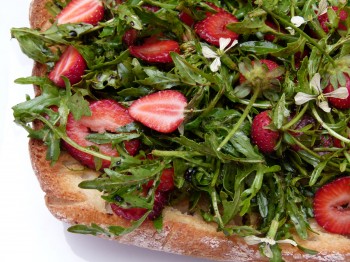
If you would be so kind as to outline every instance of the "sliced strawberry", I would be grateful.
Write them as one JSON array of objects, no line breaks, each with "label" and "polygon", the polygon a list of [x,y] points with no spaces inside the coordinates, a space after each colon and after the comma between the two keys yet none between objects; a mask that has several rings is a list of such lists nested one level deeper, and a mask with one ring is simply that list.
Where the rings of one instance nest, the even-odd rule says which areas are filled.
[{"label": "sliced strawberry", "polygon": [[[157,191],[165,192],[173,190],[175,186],[174,181],[174,169],[172,168],[166,168],[168,169],[164,169],[162,173],[160,178],[160,182],[157,188]],[[145,186],[144,188],[147,189],[151,188],[153,184],[154,180],[150,180]]]},{"label": "sliced strawberry", "polygon": [[[345,22],[348,17],[348,13],[344,10],[341,10],[339,13],[339,20],[338,29],[343,30],[347,30],[347,27]],[[323,30],[327,33],[329,32],[329,26],[328,28],[329,22],[328,14],[326,13],[323,14],[319,16],[318,17],[319,22]],[[332,9],[337,12],[339,8],[334,6],[333,5]]]},{"label": "sliced strawberry", "polygon": [[129,109],[130,115],[136,120],[148,127],[159,132],[165,133],[169,133],[175,131],[184,120],[184,110],[187,105],[187,101],[185,96],[181,93],[177,91],[171,90],[166,90],[154,93],[141,98],[133,102]]},{"label": "sliced strawberry", "polygon": [[272,121],[269,115],[270,111],[268,110],[262,112],[255,116],[252,123],[251,132],[251,138],[254,144],[257,145],[260,151],[267,154],[275,151],[275,148],[279,139],[280,135],[278,131],[272,130],[268,127],[272,122]]},{"label": "sliced strawberry", "polygon": [[[148,209],[135,207],[131,208],[124,208],[118,205],[119,204],[112,203],[111,206],[112,210],[116,215],[128,220],[137,220],[141,218],[147,211],[147,210]],[[168,194],[159,191],[155,193],[155,196],[153,209],[149,215],[148,214],[148,219],[153,220],[160,216],[161,213],[165,205],[167,204],[168,200]]]},{"label": "sliced strawberry", "polygon": [[347,235],[350,234],[350,176],[346,177],[340,178],[330,183],[323,186],[316,192],[313,204],[314,213],[317,223],[327,231],[332,233],[343,234]]},{"label": "sliced strawberry", "polygon": [[71,85],[78,83],[81,79],[87,66],[85,61],[81,54],[72,46],[69,46],[63,53],[48,76],[50,80],[60,87],[65,87],[64,81],[61,76],[67,77]]},{"label": "sliced strawberry", "polygon": [[192,26],[194,25],[195,21],[193,17],[189,14],[184,11],[181,11],[178,16],[179,16],[179,18],[182,22],[191,27]]},{"label": "sliced strawberry", "polygon": [[[334,107],[340,109],[349,109],[350,107],[350,95],[348,97],[344,99],[331,97],[328,98],[329,103]],[[348,89],[349,95],[350,93],[350,78],[348,74],[344,73],[345,81],[346,79],[346,83],[345,87]],[[328,93],[334,91],[334,88],[332,84],[329,84],[323,91],[324,93]]]},{"label": "sliced strawberry", "polygon": [[104,18],[104,8],[102,2],[98,0],[72,0],[58,15],[56,19],[58,24],[77,23],[87,23],[95,25]]},{"label": "sliced strawberry", "polygon": [[[270,71],[271,71],[277,68],[278,67],[280,66],[275,62],[271,60],[267,59],[263,59],[259,60],[261,64],[267,65],[266,66],[269,72]],[[239,79],[240,84],[241,84],[246,81],[246,79],[243,74],[240,74]],[[282,78],[281,76],[276,79],[280,80],[282,79]],[[252,62],[253,68],[255,63],[253,60]]]},{"label": "sliced strawberry", "polygon": [[172,59],[169,52],[173,52],[180,53],[180,48],[178,42],[171,40],[158,40],[160,41],[152,42],[147,42],[141,45],[133,45],[129,47],[129,50],[132,56],[139,58],[147,62],[154,63],[168,63],[172,62]]},{"label": "sliced strawberry", "polygon": [[[72,114],[69,114],[66,128],[67,136],[81,146],[86,147],[93,147],[98,148],[99,152],[109,156],[113,156],[115,157],[119,156],[118,152],[109,144],[98,145],[86,139],[86,136],[93,132],[103,133],[107,131],[114,132],[119,128],[133,122],[133,120],[128,113],[127,109],[123,107],[115,101],[106,99],[106,100],[95,101],[90,104],[91,116],[84,116],[79,120],[75,120]],[[95,169],[94,157],[91,155],[79,150],[65,142],[63,143],[67,151],[75,158],[85,165],[92,169]],[[102,163],[102,168],[107,168],[110,164],[110,162],[104,159]],[[132,148],[136,147],[140,142],[136,140],[130,140],[128,144],[136,143]],[[131,153],[135,154],[135,148]]]},{"label": "sliced strawberry", "polygon": [[122,39],[124,44],[125,43],[128,46],[135,45],[136,42],[139,34],[139,31],[133,28],[130,29],[128,29],[124,34]]},{"label": "sliced strawberry", "polygon": [[134,221],[140,219],[147,211],[147,209],[143,208],[133,207],[135,208],[123,208],[120,206],[116,204],[112,203],[111,206],[112,210],[114,213],[114,214],[127,220],[131,220]]},{"label": "sliced strawberry", "polygon": [[222,11],[215,14],[208,16],[203,20],[196,23],[194,27],[195,31],[199,37],[211,44],[219,47],[219,38],[229,38],[233,41],[237,39],[240,36],[236,33],[226,28],[227,24],[239,22],[237,18],[231,14],[225,11]]}]

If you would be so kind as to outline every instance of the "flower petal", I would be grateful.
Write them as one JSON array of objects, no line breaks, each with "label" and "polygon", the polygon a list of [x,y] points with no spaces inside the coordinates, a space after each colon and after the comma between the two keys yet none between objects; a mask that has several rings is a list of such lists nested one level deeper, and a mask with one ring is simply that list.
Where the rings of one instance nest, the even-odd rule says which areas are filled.
[{"label": "flower petal", "polygon": [[316,98],[317,96],[316,95],[312,95],[301,92],[298,92],[294,98],[295,102],[297,105],[301,105],[311,100],[317,99]]},{"label": "flower petal", "polygon": [[329,113],[331,110],[331,108],[329,106],[327,101],[318,102],[317,100],[317,105],[325,112]]},{"label": "flower petal", "polygon": [[345,87],[341,87],[331,92],[327,93],[324,94],[324,97],[330,97],[335,98],[344,99],[348,98],[349,94],[348,89]]},{"label": "flower petal", "polygon": [[238,40],[234,40],[229,47],[227,47],[224,51],[226,52],[238,43]]},{"label": "flower petal", "polygon": [[222,51],[230,44],[231,40],[230,38],[219,38],[219,47],[221,51],[222,49]]},{"label": "flower petal", "polygon": [[294,241],[290,239],[286,239],[282,240],[279,240],[275,242],[280,243],[290,244],[294,246],[295,246],[299,245]]},{"label": "flower petal", "polygon": [[311,87],[318,93],[316,94],[321,94],[322,92],[321,86],[320,81],[321,83],[321,77],[319,73],[316,73],[312,78],[310,82],[310,87]]},{"label": "flower petal", "polygon": [[317,12],[317,16],[323,15],[323,14],[327,13],[328,5],[328,1],[326,0],[321,0],[319,3],[319,4]]},{"label": "flower petal", "polygon": [[204,56],[204,57],[209,58],[217,58],[218,56],[216,52],[215,52],[207,46],[202,46],[202,52]]},{"label": "flower petal", "polygon": [[297,27],[301,27],[300,26],[305,23],[305,19],[303,17],[299,16],[294,16],[291,18],[291,22]]},{"label": "flower petal", "polygon": [[286,27],[285,29],[287,29],[291,35],[294,35],[295,34],[295,30],[294,29],[290,27]]},{"label": "flower petal", "polygon": [[270,245],[272,245],[276,244],[276,241],[274,239],[268,238],[262,238],[252,235],[250,236],[248,236],[244,237],[244,239],[248,245],[253,245],[261,243],[266,243]]},{"label": "flower petal", "polygon": [[212,72],[217,72],[220,66],[221,66],[221,62],[219,57],[216,57],[212,63],[211,62],[210,68]]}]

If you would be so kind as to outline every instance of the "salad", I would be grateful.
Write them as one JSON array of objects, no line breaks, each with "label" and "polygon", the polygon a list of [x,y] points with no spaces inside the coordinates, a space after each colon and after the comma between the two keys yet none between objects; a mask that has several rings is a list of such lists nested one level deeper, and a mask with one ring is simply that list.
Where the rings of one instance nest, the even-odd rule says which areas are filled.
[{"label": "salad", "polygon": [[54,0],[46,5],[53,18],[51,27],[43,31],[27,28],[12,28],[11,33],[27,56],[46,66],[46,75],[17,78],[17,84],[33,84],[38,87],[38,95],[13,107],[15,122],[25,128],[31,138],[43,140],[47,147],[47,159],[53,163],[58,160],[61,150],[66,150],[88,168],[99,170],[99,178],[82,182],[80,188],[102,191],[102,199],[109,203],[114,214],[132,221],[130,228],[74,225],[69,230],[76,233],[115,235],[125,234],[140,226],[146,220],[152,220],[157,230],[162,227],[161,212],[164,206],[188,201],[188,213],[200,213],[205,221],[216,223],[218,230],[229,236],[236,235],[243,237],[248,243],[259,244],[263,254],[277,261],[281,256],[280,243],[289,243],[311,253],[293,240],[293,231],[302,239],[307,239],[311,231],[309,219],[313,218],[330,233],[350,235],[349,194],[350,175],[349,130],[350,110],[350,47],[349,24],[350,2],[338,0],[273,1],[183,0],[114,0],[64,1]]}]

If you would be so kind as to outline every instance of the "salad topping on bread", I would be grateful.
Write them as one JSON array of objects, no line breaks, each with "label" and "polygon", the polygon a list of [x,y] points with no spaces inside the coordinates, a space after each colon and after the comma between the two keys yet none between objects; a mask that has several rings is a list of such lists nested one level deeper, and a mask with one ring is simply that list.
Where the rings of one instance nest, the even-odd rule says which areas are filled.
[{"label": "salad topping on bread", "polygon": [[[34,168],[47,196],[47,205],[56,216],[73,224],[68,231],[109,237],[133,243],[133,234],[143,233],[158,237],[163,249],[166,244],[161,232],[174,235],[168,238],[171,252],[181,253],[175,245],[188,246],[183,253],[220,260],[238,259],[276,260],[300,257],[318,260],[318,251],[324,257],[335,253],[349,259],[350,200],[349,129],[350,112],[348,108],[350,63],[349,46],[350,4],[346,1],[259,1],[251,2],[216,0],[207,1],[193,0],[174,1],[132,0],[127,1],[97,0],[50,1],[34,0],[31,13],[32,28],[13,28],[11,32],[25,54],[36,61],[33,76],[17,79],[17,84],[35,84],[36,96],[13,107],[15,121],[27,130],[31,139],[31,151]],[[178,240],[179,233],[189,228],[195,232],[192,239]],[[317,243],[336,238],[340,246],[335,248]],[[194,253],[208,243],[212,240],[212,248],[198,253]],[[65,176],[57,176],[49,170],[58,170]],[[35,21],[43,13],[48,20]],[[228,252],[236,244],[239,251]],[[61,186],[52,187],[54,181]]]}]

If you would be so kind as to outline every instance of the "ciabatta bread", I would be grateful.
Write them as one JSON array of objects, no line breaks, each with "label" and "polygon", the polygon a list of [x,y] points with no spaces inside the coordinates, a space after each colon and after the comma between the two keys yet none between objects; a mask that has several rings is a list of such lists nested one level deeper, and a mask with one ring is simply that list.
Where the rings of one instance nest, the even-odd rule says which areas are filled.
[{"label": "ciabatta bread", "polygon": [[[217,227],[206,222],[198,215],[190,215],[180,207],[166,207],[163,212],[164,224],[161,232],[156,231],[151,222],[145,222],[141,227],[126,235],[115,238],[116,241],[154,250],[204,258],[219,261],[267,261],[268,259],[260,254],[257,245],[248,245],[244,239],[235,236],[229,237],[217,231]],[[31,139],[29,143],[29,150],[33,168],[44,193],[47,207],[55,217],[72,225],[77,224],[84,224],[89,225],[94,223],[104,227],[110,225],[128,226],[129,222],[111,213],[108,207],[97,190],[85,190],[77,187],[81,181],[99,176],[97,172],[84,167],[67,153],[63,151],[58,161],[53,166],[46,158],[46,148],[42,141]],[[320,252],[315,255],[310,255],[289,244],[281,244],[283,257],[287,261],[350,261],[350,239],[345,236],[327,233],[313,221],[310,221],[311,226],[315,233],[310,234],[309,240],[302,240],[295,234],[294,238],[301,246]],[[48,0],[33,0],[30,11],[30,24],[32,28],[44,30],[48,28],[53,18],[46,10],[45,5]],[[41,75],[46,71],[43,65],[36,63],[33,70],[33,75]]]}]

